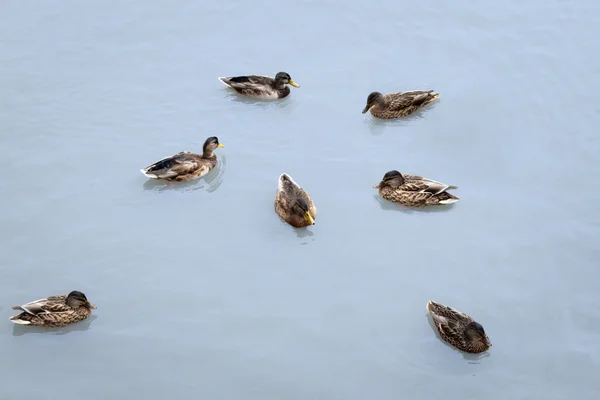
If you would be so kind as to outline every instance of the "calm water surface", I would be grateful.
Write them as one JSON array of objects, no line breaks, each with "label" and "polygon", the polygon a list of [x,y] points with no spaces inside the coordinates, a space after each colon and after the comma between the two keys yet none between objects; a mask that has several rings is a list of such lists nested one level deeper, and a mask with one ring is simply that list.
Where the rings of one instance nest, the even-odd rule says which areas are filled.
[{"label": "calm water surface", "polygon": [[[598,269],[600,225],[599,44],[600,5],[592,0],[574,1],[430,2],[271,1],[114,1],[90,2],[51,0],[34,2],[4,1],[0,13],[0,190],[0,399],[138,399],[355,400],[364,399],[594,399],[600,394],[600,273]],[[450,208],[414,211],[381,201],[372,187],[391,168],[457,185],[461,202]],[[46,331],[11,325],[12,305],[75,289],[85,292],[98,309],[88,321],[63,329]],[[466,356],[439,341],[427,320],[424,306],[430,298],[469,313],[485,326],[495,346],[480,356]],[[222,142],[218,168],[197,182],[169,186],[146,180],[137,170],[163,157],[182,150],[200,151],[205,138],[216,134]],[[440,101],[403,121],[381,122],[361,113],[368,93],[432,88],[441,93]],[[316,226],[297,231],[281,222],[272,208],[278,178],[285,171],[310,192],[319,209]],[[238,98],[215,78],[250,73],[273,75],[283,69],[302,86],[281,102],[264,103]]]}]

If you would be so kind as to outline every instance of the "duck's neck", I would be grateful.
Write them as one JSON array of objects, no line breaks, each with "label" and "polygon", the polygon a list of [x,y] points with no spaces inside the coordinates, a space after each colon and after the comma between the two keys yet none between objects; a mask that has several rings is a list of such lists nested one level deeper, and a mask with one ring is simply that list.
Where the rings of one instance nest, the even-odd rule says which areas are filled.
[{"label": "duck's neck", "polygon": [[284,85],[283,88],[276,89],[279,94],[279,98],[283,98],[289,95],[291,91],[289,87],[290,86]]},{"label": "duck's neck", "polygon": [[382,99],[373,104],[372,108],[378,109],[385,106],[386,104],[387,103],[385,98]]},{"label": "duck's neck", "polygon": [[214,157],[214,153],[210,150],[208,149],[204,149],[203,152],[202,158],[210,158]]},{"label": "duck's neck", "polygon": [[281,80],[275,80],[275,84],[274,85],[277,90],[283,90],[286,86],[286,84]]}]

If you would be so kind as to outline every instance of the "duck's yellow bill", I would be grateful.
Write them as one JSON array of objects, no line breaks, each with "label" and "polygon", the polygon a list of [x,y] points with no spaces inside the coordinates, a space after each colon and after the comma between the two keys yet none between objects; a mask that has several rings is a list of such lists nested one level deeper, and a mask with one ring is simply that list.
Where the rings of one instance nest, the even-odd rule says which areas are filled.
[{"label": "duck's yellow bill", "polygon": [[289,80],[289,84],[296,88],[298,88],[301,86],[295,82],[291,79]]},{"label": "duck's yellow bill", "polygon": [[98,308],[95,306],[95,305],[88,302],[89,306],[90,309],[94,309],[94,310]]},{"label": "duck's yellow bill", "polygon": [[373,188],[378,189],[380,188],[380,184],[376,184],[378,185],[374,185]]},{"label": "duck's yellow bill", "polygon": [[314,219],[312,217],[308,211],[304,213],[304,217],[309,224],[314,225],[315,223]]},{"label": "duck's yellow bill", "polygon": [[222,144],[218,144],[219,149],[220,148],[224,148],[224,145]]}]

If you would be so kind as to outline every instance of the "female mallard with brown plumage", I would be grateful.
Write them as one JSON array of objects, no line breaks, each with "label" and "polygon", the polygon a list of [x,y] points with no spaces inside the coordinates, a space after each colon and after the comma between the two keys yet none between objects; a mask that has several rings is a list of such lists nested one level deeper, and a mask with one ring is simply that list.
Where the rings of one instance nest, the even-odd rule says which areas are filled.
[{"label": "female mallard with brown plumage", "polygon": [[297,88],[301,87],[297,83],[293,81],[289,74],[285,72],[278,72],[274,78],[266,76],[255,75],[232,77],[219,77],[218,79],[223,83],[240,94],[261,99],[277,99],[286,97],[291,93],[288,84]]},{"label": "female mallard with brown plumage", "polygon": [[141,171],[147,177],[155,179],[162,179],[172,181],[186,181],[198,178],[205,175],[217,165],[217,159],[213,152],[217,148],[223,148],[224,146],[220,144],[217,137],[209,137],[205,142],[203,146],[203,154],[199,155],[186,151],[167,157],[139,171]]},{"label": "female mallard with brown plumage", "polygon": [[469,316],[452,308],[430,300],[427,305],[427,310],[432,317],[434,323],[442,339],[460,350],[470,353],[479,353],[488,350],[492,345],[483,327]]},{"label": "female mallard with brown plumage", "polygon": [[97,307],[90,303],[82,292],[77,291],[73,291],[66,295],[57,295],[34,301],[21,306],[15,306],[11,309],[24,311],[20,314],[12,317],[9,319],[16,324],[50,327],[60,327],[87,319],[91,315],[91,310]]},{"label": "female mallard with brown plumage", "polygon": [[372,187],[380,190],[379,193],[384,199],[411,207],[420,207],[438,205],[445,205],[457,202],[460,199],[446,191],[450,189],[457,189],[456,186],[447,185],[424,177],[407,174],[402,174],[395,169],[386,173],[380,183]]},{"label": "female mallard with brown plumage", "polygon": [[386,119],[400,118],[406,116],[427,105],[440,96],[432,90],[425,91],[412,91],[392,93],[384,95],[378,92],[373,92],[368,96],[366,106],[361,113],[365,114],[369,110],[374,117]]},{"label": "female mallard with brown plumage", "polygon": [[315,205],[309,194],[305,191],[288,175],[284,173],[279,178],[275,202],[275,209],[278,215],[289,224],[297,228],[309,226],[315,224],[317,210]]}]

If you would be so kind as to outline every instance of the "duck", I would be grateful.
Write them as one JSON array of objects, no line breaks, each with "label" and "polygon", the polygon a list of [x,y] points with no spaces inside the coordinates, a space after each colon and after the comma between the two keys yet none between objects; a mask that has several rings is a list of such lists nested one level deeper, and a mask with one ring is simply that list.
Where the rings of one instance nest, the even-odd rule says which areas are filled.
[{"label": "duck", "polygon": [[277,192],[274,205],[276,213],[286,222],[296,228],[306,227],[315,224],[317,209],[310,195],[304,190],[287,174],[284,173],[279,176]]},{"label": "duck", "polygon": [[225,146],[219,142],[218,138],[213,136],[206,139],[203,146],[203,151],[202,155],[192,153],[188,151],[184,151],[162,159],[155,163],[141,170],[142,174],[149,178],[156,179],[161,179],[171,181],[187,181],[199,178],[205,175],[217,165],[217,159],[213,152],[217,148],[222,148]]},{"label": "duck", "polygon": [[470,353],[480,353],[489,349],[492,344],[482,325],[475,321],[469,316],[452,308],[431,300],[427,304],[427,311],[431,316],[436,327],[442,339],[451,345],[462,351]]},{"label": "duck", "polygon": [[386,173],[380,183],[374,186],[375,189],[379,189],[379,193],[384,199],[411,207],[421,207],[439,205],[448,205],[459,201],[460,198],[446,191],[459,188],[456,186],[448,185],[420,176],[406,174],[402,174],[395,169]]},{"label": "duck", "polygon": [[62,294],[53,296],[30,302],[24,305],[11,307],[14,310],[19,310],[23,311],[21,314],[10,317],[11,321],[17,324],[48,327],[60,327],[79,322],[86,319],[90,316],[92,309],[96,309],[96,306],[90,303],[83,292],[77,291],[72,291],[67,295]]},{"label": "duck", "polygon": [[285,72],[278,72],[274,78],[268,76],[254,75],[231,77],[219,77],[218,79],[227,86],[240,94],[261,99],[279,99],[287,97],[291,92],[288,84],[296,88],[301,86],[293,81],[290,75]]},{"label": "duck", "polygon": [[404,117],[409,115],[430,103],[440,96],[432,90],[417,90],[403,92],[389,93],[385,95],[379,92],[373,92],[368,95],[367,103],[362,112],[364,114],[369,110],[374,117],[382,119],[391,119]]}]

